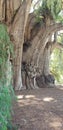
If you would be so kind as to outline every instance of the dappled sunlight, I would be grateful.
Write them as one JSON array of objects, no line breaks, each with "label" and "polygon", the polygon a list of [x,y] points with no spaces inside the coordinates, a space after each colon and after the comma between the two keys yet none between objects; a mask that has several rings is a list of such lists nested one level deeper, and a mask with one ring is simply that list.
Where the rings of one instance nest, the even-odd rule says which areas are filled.
[{"label": "dappled sunlight", "polygon": [[43,100],[39,98],[34,95],[30,95],[32,94],[28,95],[17,95],[18,103],[18,105],[22,107],[22,106],[33,105],[37,105],[38,107],[38,104],[44,105],[44,104]]},{"label": "dappled sunlight", "polygon": [[61,87],[60,90],[63,90],[63,87]]},{"label": "dappled sunlight", "polygon": [[44,103],[45,102],[49,102],[54,101],[54,98],[50,97],[47,97],[43,98]]},{"label": "dappled sunlight", "polygon": [[51,126],[55,128],[62,127],[62,123],[58,121],[54,122],[51,122],[50,125]]},{"label": "dappled sunlight", "polygon": [[24,95],[19,95],[17,96],[18,100],[21,99],[23,99]]},{"label": "dappled sunlight", "polygon": [[52,88],[44,88],[46,89],[42,88],[44,89],[34,90],[28,90],[26,91],[24,90],[17,93],[17,105],[16,103],[15,108],[17,112],[17,114],[16,119],[18,123],[18,119],[20,123],[21,124],[19,125],[24,124],[23,126],[24,130],[28,130],[29,127],[29,130],[35,130],[37,127],[37,130],[63,130],[63,92],[59,90],[61,89],[56,88],[50,89]]},{"label": "dappled sunlight", "polygon": [[[58,113],[56,113],[56,109],[58,108],[54,109],[50,108],[49,112],[46,112],[45,110],[44,115],[46,125],[51,129],[49,130],[53,129],[54,130],[63,130],[62,127],[63,129],[63,118],[62,118],[60,113],[60,117]],[[51,111],[51,109],[52,109],[52,110]]]},{"label": "dappled sunlight", "polygon": [[63,87],[58,88],[61,90],[63,90]]},{"label": "dappled sunlight", "polygon": [[61,90],[63,90],[63,86],[62,85],[58,85],[55,87]]},{"label": "dappled sunlight", "polygon": [[22,106],[20,107],[30,105],[32,106],[37,105],[38,108],[40,108],[38,106],[41,105],[41,107],[46,106],[47,102],[48,103],[52,104],[50,103],[56,103],[58,101],[56,99],[50,96],[44,97],[46,96],[43,96],[40,98],[37,96],[33,94],[23,95],[25,94],[21,95],[17,95],[18,102],[19,106]]},{"label": "dappled sunlight", "polygon": [[58,117],[59,118],[56,118],[54,117],[49,124],[51,128],[52,127],[57,129],[56,130],[59,128],[62,128],[62,119]]},{"label": "dappled sunlight", "polygon": [[26,95],[25,97],[26,99],[31,98],[35,98],[35,96],[33,95]]},{"label": "dappled sunlight", "polygon": [[22,95],[18,95],[17,97],[19,101],[19,99],[25,99],[23,98],[27,99],[31,98],[35,98],[35,96],[33,95],[25,95],[27,96]]}]

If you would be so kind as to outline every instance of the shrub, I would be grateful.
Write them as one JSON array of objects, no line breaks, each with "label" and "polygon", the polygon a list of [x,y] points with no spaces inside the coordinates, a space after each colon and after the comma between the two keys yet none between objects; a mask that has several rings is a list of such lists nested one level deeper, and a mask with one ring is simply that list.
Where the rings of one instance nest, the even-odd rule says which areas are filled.
[{"label": "shrub", "polygon": [[12,104],[10,103],[12,103],[12,99],[14,95],[14,94],[11,81],[12,75],[12,68],[11,64],[9,60],[9,56],[11,52],[11,55],[13,51],[13,47],[8,34],[7,31],[6,26],[2,24],[0,24],[0,130],[7,130],[7,127],[11,119],[11,108]]}]

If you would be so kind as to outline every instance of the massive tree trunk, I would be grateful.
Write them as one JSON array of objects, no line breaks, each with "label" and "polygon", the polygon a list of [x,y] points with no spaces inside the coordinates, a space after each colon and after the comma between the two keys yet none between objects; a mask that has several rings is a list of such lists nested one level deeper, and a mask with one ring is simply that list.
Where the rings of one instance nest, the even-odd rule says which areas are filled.
[{"label": "massive tree trunk", "polygon": [[29,12],[31,4],[31,0],[27,1],[29,0],[26,0],[22,2],[20,1],[22,0],[1,0],[0,3],[0,8],[1,6],[0,13],[0,20],[1,22],[5,22],[7,24],[9,35],[10,33],[10,38],[14,45],[14,56],[15,54],[13,61],[13,70],[14,76],[13,74],[14,82],[14,88],[17,90],[21,89],[22,85],[21,73],[21,69],[22,55],[23,46],[24,40],[24,36],[25,28]]},{"label": "massive tree trunk", "polygon": [[15,17],[11,27],[11,32],[10,30],[11,37],[13,37],[14,48],[15,52],[14,50],[15,54],[15,57],[13,61],[14,71],[14,82],[15,90],[19,90],[18,89],[20,90],[22,86],[21,71],[21,66],[22,58],[22,54],[24,39],[24,33],[27,20],[27,18],[28,16],[31,3],[31,0],[29,2],[25,1],[23,2],[21,6],[20,6],[18,11]]},{"label": "massive tree trunk", "polygon": [[26,28],[25,35],[24,51],[23,54],[23,61],[24,71],[27,76],[25,76],[25,84],[27,87],[28,89],[28,87],[35,88],[36,86],[43,87],[47,84],[48,85],[52,83],[54,83],[54,79],[53,75],[50,74],[49,65],[50,57],[52,50],[53,46],[55,45],[54,42],[50,41],[51,37],[55,31],[61,30],[61,28],[63,28],[61,24],[55,24],[53,23],[51,24],[48,16],[48,19],[46,19],[45,24],[41,25],[39,24],[41,23],[36,23],[35,18],[34,20],[35,16],[33,14],[33,18],[31,13],[31,17],[30,15],[29,20]]},{"label": "massive tree trunk", "polygon": [[[24,79],[25,81],[24,86],[25,84],[26,88],[30,88],[28,87],[34,88],[38,86],[40,87],[45,85],[44,84],[51,82],[47,79],[52,77],[52,81],[54,82],[54,78],[50,75],[49,64],[50,56],[52,48],[55,48],[51,46],[54,45],[56,46],[56,44],[52,44],[51,41],[49,41],[53,33],[57,31],[62,29],[63,27],[63,25],[59,24],[54,24],[49,16],[46,16],[42,25],[38,22],[36,22],[36,18],[35,14],[32,13],[30,16],[29,13],[30,8],[32,0],[22,0],[24,1],[18,0],[0,0],[0,21],[1,23],[5,23],[7,25],[10,38],[14,45],[14,50],[13,67],[13,72],[14,70],[13,79],[14,79],[13,81],[15,90],[20,90],[22,87],[21,70],[22,67],[22,75],[25,75],[22,77],[26,77]],[[22,52],[23,54],[23,62],[22,59]],[[29,19],[28,19],[28,15],[29,15]],[[22,66],[21,68],[21,64],[22,62]],[[40,81],[41,83],[41,84],[39,83]],[[28,20],[27,22],[27,18]]]}]

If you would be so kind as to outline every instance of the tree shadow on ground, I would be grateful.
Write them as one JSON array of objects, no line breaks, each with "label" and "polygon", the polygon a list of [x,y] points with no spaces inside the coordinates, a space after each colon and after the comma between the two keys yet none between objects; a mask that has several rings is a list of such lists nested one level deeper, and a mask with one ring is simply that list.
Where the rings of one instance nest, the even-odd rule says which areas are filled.
[{"label": "tree shadow on ground", "polygon": [[57,87],[55,88],[44,88],[33,90],[24,90],[20,92],[16,92],[17,98],[17,102],[14,103],[14,110],[13,123],[17,125],[18,125],[18,130],[62,130],[63,126],[63,92],[61,88],[62,87]]}]

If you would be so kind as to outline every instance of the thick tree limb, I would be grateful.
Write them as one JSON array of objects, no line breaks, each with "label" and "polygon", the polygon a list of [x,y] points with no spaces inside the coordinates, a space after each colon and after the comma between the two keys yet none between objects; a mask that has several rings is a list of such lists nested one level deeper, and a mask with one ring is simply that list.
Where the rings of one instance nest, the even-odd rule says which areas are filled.
[{"label": "thick tree limb", "polygon": [[39,29],[38,32],[36,36],[32,39],[31,40],[31,46],[27,51],[27,52],[23,54],[23,60],[28,62],[32,62],[33,66],[35,64],[37,67],[37,58],[38,56],[41,57],[40,54],[41,56],[43,52],[46,45],[50,38],[50,37],[54,32],[55,30],[55,32],[59,30],[62,30],[63,29],[63,25],[61,24],[55,24],[51,25],[45,28],[46,27],[40,27],[40,31]]},{"label": "thick tree limb", "polygon": [[[40,51],[40,52],[37,56],[37,66],[39,62],[39,58],[42,53],[43,52],[48,40],[49,40],[49,39],[53,32],[57,32],[58,31],[63,30],[63,25],[59,23],[57,24],[58,23],[51,25],[50,26],[46,28],[45,33],[43,35],[38,48]],[[42,43],[42,44],[41,45],[41,43]]]}]

